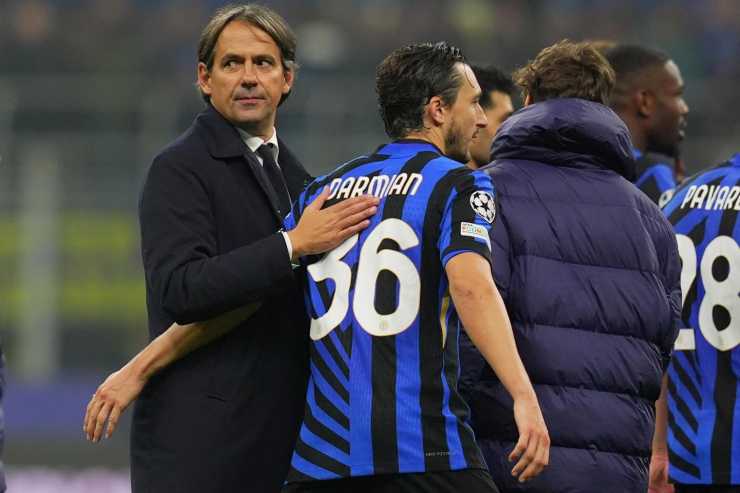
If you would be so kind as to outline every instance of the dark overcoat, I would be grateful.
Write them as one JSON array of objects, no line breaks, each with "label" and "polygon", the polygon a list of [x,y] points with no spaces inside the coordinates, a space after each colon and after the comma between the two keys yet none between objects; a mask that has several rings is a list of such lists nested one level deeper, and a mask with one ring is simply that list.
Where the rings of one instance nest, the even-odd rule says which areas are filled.
[{"label": "dark overcoat", "polygon": [[[255,156],[244,143],[235,127],[209,105],[195,120],[190,128],[156,157],[148,173],[140,201],[140,218],[150,337],[155,338],[175,322],[182,324],[209,319],[257,300],[263,303],[257,312],[225,336],[191,353],[152,378],[135,404],[131,437],[131,474],[134,493],[247,491],[275,493],[284,481],[302,415],[308,371],[308,325],[299,285],[280,229],[283,221],[275,195]],[[297,197],[310,176],[281,140],[278,159],[291,196]]]}]

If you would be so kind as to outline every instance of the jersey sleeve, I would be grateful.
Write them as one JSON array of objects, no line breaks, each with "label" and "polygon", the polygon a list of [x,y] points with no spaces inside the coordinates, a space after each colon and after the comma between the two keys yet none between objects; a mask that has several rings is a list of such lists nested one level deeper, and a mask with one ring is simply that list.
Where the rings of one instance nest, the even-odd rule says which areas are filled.
[{"label": "jersey sleeve", "polygon": [[490,177],[481,171],[455,170],[456,176],[443,209],[438,246],[443,267],[456,255],[466,252],[474,252],[480,254],[490,262],[491,252],[490,232],[496,217],[496,196]]},{"label": "jersey sleeve", "polygon": [[644,170],[635,182],[635,185],[652,200],[662,208],[672,196],[677,185],[675,179],[673,170],[668,164],[660,163],[654,163]]},{"label": "jersey sleeve", "polygon": [[299,222],[302,211],[301,205],[304,200],[305,191],[300,194],[298,198],[292,205],[290,213],[284,218],[283,223],[283,228],[285,231],[289,231],[295,228]]}]

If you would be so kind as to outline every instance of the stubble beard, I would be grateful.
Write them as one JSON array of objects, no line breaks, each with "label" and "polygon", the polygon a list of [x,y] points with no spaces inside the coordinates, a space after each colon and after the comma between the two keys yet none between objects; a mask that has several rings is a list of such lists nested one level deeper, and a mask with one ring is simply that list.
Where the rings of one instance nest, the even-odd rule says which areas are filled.
[{"label": "stubble beard", "polygon": [[451,158],[464,164],[470,160],[470,139],[466,143],[462,132],[456,122],[454,121],[450,124],[450,128],[445,136],[445,149],[447,157]]}]

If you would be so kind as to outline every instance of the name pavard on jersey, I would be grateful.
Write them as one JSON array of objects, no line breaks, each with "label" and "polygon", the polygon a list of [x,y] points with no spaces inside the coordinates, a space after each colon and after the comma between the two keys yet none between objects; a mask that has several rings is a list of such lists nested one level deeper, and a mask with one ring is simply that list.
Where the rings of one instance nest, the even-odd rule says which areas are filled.
[{"label": "name pavard on jersey", "polygon": [[692,177],[677,190],[673,199],[665,205],[664,212],[674,228],[682,264],[681,281],[684,327],[680,331],[668,372],[668,403],[670,414],[668,433],[671,479],[686,484],[740,484],[740,381],[740,247],[740,223],[737,218],[740,207],[740,153],[729,161]]}]

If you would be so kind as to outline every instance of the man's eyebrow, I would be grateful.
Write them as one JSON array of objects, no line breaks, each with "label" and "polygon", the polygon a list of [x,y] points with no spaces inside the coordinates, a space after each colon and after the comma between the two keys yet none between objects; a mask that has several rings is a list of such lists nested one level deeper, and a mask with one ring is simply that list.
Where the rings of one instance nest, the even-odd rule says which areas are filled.
[{"label": "man's eyebrow", "polygon": [[221,58],[221,60],[244,60],[243,56],[237,54],[232,52],[226,52]]}]

